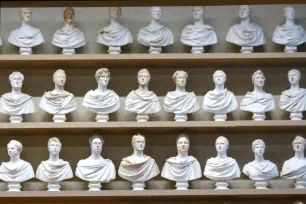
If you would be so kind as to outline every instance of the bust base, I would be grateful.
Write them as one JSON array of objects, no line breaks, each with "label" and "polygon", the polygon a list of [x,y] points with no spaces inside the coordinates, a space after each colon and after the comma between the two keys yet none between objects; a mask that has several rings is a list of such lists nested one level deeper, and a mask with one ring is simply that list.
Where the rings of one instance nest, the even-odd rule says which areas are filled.
[{"label": "bust base", "polygon": [[9,119],[11,123],[21,123],[23,120],[22,115],[11,115]]},{"label": "bust base", "polygon": [[187,114],[175,114],[174,120],[177,122],[183,122],[187,121],[187,118],[188,120]]},{"label": "bust base", "polygon": [[59,192],[61,187],[60,182],[49,182],[47,186],[48,188],[48,190],[46,191]]},{"label": "bust base", "polygon": [[30,55],[34,52],[32,52],[32,48],[30,48],[20,47],[19,53],[21,54],[19,55]]},{"label": "bust base", "polygon": [[144,182],[133,182],[132,186],[133,188],[133,190],[144,190],[145,184]]},{"label": "bust base", "polygon": [[297,112],[293,113],[294,112],[290,113],[290,116],[289,116],[291,120],[302,120],[303,117],[302,112]]},{"label": "bust base", "polygon": [[213,118],[215,121],[226,121],[227,117],[227,114],[215,114]]},{"label": "bust base", "polygon": [[176,190],[188,190],[189,185],[188,182],[189,181],[177,181],[175,187],[176,185]]},{"label": "bust base", "polygon": [[256,181],[255,184],[256,189],[268,189],[268,182],[266,181]]},{"label": "bust base", "polygon": [[72,55],[76,53],[75,50],[76,49],[71,49],[63,48],[62,54],[65,55]]},{"label": "bust base", "polygon": [[264,121],[266,118],[265,113],[253,113],[252,119],[255,121]]},{"label": "bust base", "polygon": [[204,47],[202,46],[193,46],[191,50],[192,54],[203,54],[201,53],[205,52]]},{"label": "bust base", "polygon": [[90,189],[87,191],[97,191],[95,192],[100,191],[101,191],[102,186],[100,182],[98,181],[96,182],[89,182],[88,188]]},{"label": "bust base", "polygon": [[156,47],[150,46],[149,50],[147,51],[151,54],[160,54],[162,51],[161,47]]},{"label": "bust base", "polygon": [[225,181],[217,181],[215,185],[216,186],[216,190],[228,190],[229,188],[228,189],[229,183]]},{"label": "bust base", "polygon": [[138,113],[136,118],[137,122],[146,122],[150,119],[149,118],[148,114],[143,114],[139,113],[139,115]]},{"label": "bust base", "polygon": [[297,52],[297,46],[285,46],[284,52],[287,53],[293,53]]},{"label": "bust base", "polygon": [[241,47],[241,48],[240,52],[243,53],[253,53],[254,51],[253,47]]},{"label": "bust base", "polygon": [[295,189],[305,189],[306,187],[306,180],[295,180]]},{"label": "bust base", "polygon": [[106,113],[97,113],[97,115],[95,119],[96,119],[96,122],[108,122],[109,118],[108,114]]},{"label": "bust base", "polygon": [[121,47],[119,46],[110,46],[108,52],[110,54],[119,54],[123,51],[121,51]]},{"label": "bust base", "polygon": [[54,123],[61,123],[66,121],[66,116],[64,115],[54,115],[53,118]]},{"label": "bust base", "polygon": [[20,183],[14,182],[9,182],[8,185],[8,192],[20,192],[21,187]]}]

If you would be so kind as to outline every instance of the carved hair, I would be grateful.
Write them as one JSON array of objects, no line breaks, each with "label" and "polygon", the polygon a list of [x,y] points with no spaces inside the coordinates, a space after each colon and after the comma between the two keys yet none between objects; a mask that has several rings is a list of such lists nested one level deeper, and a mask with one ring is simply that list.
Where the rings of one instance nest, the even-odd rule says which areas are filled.
[{"label": "carved hair", "polygon": [[187,139],[189,144],[190,144],[190,139],[188,135],[184,133],[180,134],[176,137],[176,144],[177,144],[180,138],[186,138]]},{"label": "carved hair", "polygon": [[292,69],[288,71],[288,75],[289,77],[289,73],[292,72],[296,72],[299,78],[301,78],[301,72],[299,70],[295,69]]},{"label": "carved hair", "polygon": [[140,133],[135,134],[132,138],[131,145],[133,146],[135,144],[138,137],[143,137],[145,142],[146,142],[145,136]]},{"label": "carved hair", "polygon": [[108,75],[110,78],[110,73],[108,69],[109,68],[101,68],[97,70],[95,74],[95,78],[97,82],[103,73],[104,73]]},{"label": "carved hair", "polygon": [[254,80],[256,76],[257,75],[262,75],[264,78],[265,80],[265,77],[262,71],[260,70],[258,70],[254,72],[252,76],[252,81],[254,84]]},{"label": "carved hair", "polygon": [[109,11],[108,9],[109,15],[110,15],[113,9],[114,11],[115,9],[120,11],[120,14],[122,12],[121,7],[109,7]]},{"label": "carved hair", "polygon": [[160,8],[158,9],[162,10],[161,7],[157,6],[153,6],[150,8],[150,12],[152,12],[154,8]]},{"label": "carved hair", "polygon": [[150,72],[149,73],[148,69],[144,68],[140,70],[139,71],[137,75],[137,77],[140,73],[145,72],[149,75],[149,79],[151,77]]},{"label": "carved hair", "polygon": [[23,149],[23,146],[19,141],[15,140],[11,140],[7,145],[8,148],[8,145],[12,144],[13,145],[17,148],[18,152],[21,153]]},{"label": "carved hair", "polygon": [[256,139],[256,140],[252,142],[252,148],[253,152],[256,146],[257,145],[262,145],[265,149],[265,144],[263,140],[259,139]]},{"label": "carved hair", "polygon": [[16,71],[12,73],[9,75],[9,81],[11,82],[12,81],[14,76],[16,75],[20,75],[22,81],[24,81],[24,75],[20,72]]},{"label": "carved hair", "polygon": [[68,7],[64,10],[63,17],[65,21],[65,19],[67,14],[69,13],[73,15],[74,16],[75,16],[75,12],[73,8],[72,7]]},{"label": "carved hair", "polygon": [[244,6],[249,8],[250,14],[252,13],[252,9],[250,5],[240,5],[240,7]]},{"label": "carved hair", "polygon": [[66,74],[64,70],[60,69],[58,69],[58,70],[54,72],[53,77],[53,81],[55,81],[55,79],[59,73],[63,73],[66,77]]},{"label": "carved hair", "polygon": [[296,12],[296,8],[292,6],[288,6],[284,8],[284,11],[286,14],[287,10],[291,9],[295,12]]},{"label": "carved hair", "polygon": [[99,135],[92,135],[94,136],[90,137],[89,141],[90,147],[91,145],[93,140],[97,138],[101,140],[102,146],[104,143],[104,139]]},{"label": "carved hair", "polygon": [[203,17],[205,12],[205,7],[201,6],[193,6],[192,9],[193,12],[196,8],[201,8],[203,12]]},{"label": "carved hair", "polygon": [[296,136],[292,143],[293,146],[294,142],[298,140],[301,141],[303,146],[305,146],[306,142],[306,139],[305,141],[304,137],[297,135],[299,136]]},{"label": "carved hair", "polygon": [[48,145],[49,147],[51,143],[54,142],[59,143],[62,148],[62,143],[60,141],[57,137],[53,137],[48,140]]},{"label": "carved hair", "polygon": [[20,14],[20,18],[21,17],[24,11],[30,11],[32,15],[32,11],[31,8],[21,8],[19,14]]},{"label": "carved hair", "polygon": [[180,75],[178,74],[183,73],[187,81],[188,77],[188,73],[182,70],[178,70],[173,74],[172,78],[175,83],[177,75]]},{"label": "carved hair", "polygon": [[229,142],[227,138],[223,136],[220,136],[216,139],[215,144],[218,140],[222,140],[220,139],[224,140],[228,148],[229,146]]},{"label": "carved hair", "polygon": [[224,76],[226,80],[227,77],[225,72],[221,70],[218,70],[213,73],[213,77],[218,73],[222,73]]}]

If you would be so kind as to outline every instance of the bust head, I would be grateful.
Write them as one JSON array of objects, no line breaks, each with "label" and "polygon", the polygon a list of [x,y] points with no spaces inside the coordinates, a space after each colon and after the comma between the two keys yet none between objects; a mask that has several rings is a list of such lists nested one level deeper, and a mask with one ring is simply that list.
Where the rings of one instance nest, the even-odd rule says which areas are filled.
[{"label": "bust head", "polygon": [[187,82],[188,76],[187,72],[186,72],[182,70],[180,70],[176,71],[173,75],[172,78],[176,85],[177,86],[183,88],[185,87]]},{"label": "bust head", "polygon": [[242,19],[246,19],[250,17],[252,10],[251,12],[251,7],[248,5],[241,5],[239,8],[239,17]]},{"label": "bust head", "polygon": [[286,18],[286,19],[290,20],[294,20],[295,19],[295,15],[296,11],[295,7],[291,6],[288,6],[284,8],[284,14]]},{"label": "bust head", "polygon": [[288,79],[290,84],[298,84],[301,78],[301,74],[299,70],[295,69],[291,69],[288,73]]},{"label": "bust head", "polygon": [[49,139],[48,142],[48,150],[50,154],[54,155],[58,155],[61,151],[61,149],[62,145],[60,141],[57,137],[53,137]]},{"label": "bust head", "polygon": [[135,135],[132,138],[131,146],[132,145],[134,149],[134,150],[139,151],[143,151],[145,147],[145,137],[141,134],[139,133]]},{"label": "bust head", "polygon": [[120,21],[119,20],[121,16],[121,7],[110,7],[109,10],[109,14],[110,18],[116,21]]},{"label": "bust head", "polygon": [[72,7],[68,7],[64,10],[63,17],[65,22],[69,24],[72,24],[74,20],[75,14],[75,12],[73,8]]},{"label": "bust head", "polygon": [[9,155],[11,157],[15,155],[20,155],[21,151],[22,153],[23,147],[23,146],[19,141],[15,140],[11,140],[7,145],[8,156]]},{"label": "bust head", "polygon": [[215,144],[217,152],[226,152],[229,147],[229,143],[228,139],[223,136],[220,136],[216,139]]},{"label": "bust head", "polygon": [[151,7],[150,13],[151,12],[152,19],[156,20],[160,20],[161,18],[161,11],[162,13],[161,7],[156,6],[152,6],[154,7]]},{"label": "bust head", "polygon": [[102,151],[102,149],[104,142],[104,141],[102,137],[98,135],[96,135],[92,136],[89,140],[90,148],[91,146],[91,151],[95,153],[99,153],[99,155]]},{"label": "bust head", "polygon": [[199,20],[204,18],[205,8],[201,6],[194,6],[192,9],[193,16],[194,20]]},{"label": "bust head", "polygon": [[20,14],[19,12],[21,20],[27,23],[31,21],[32,17],[32,10],[29,8],[21,8],[20,10]]},{"label": "bust head", "polygon": [[183,133],[183,134],[178,135],[176,139],[176,143],[178,152],[186,152],[188,153],[190,145],[190,140],[188,135]]},{"label": "bust head", "polygon": [[110,73],[108,69],[106,68],[101,68],[97,70],[95,74],[95,78],[98,84],[102,85],[103,86],[107,86],[109,83],[110,77]]},{"label": "bust head", "polygon": [[149,71],[146,69],[141,69],[138,73],[138,75],[137,76],[139,85],[144,86],[148,85],[150,80],[150,76],[151,78]]},{"label": "bust head", "polygon": [[262,156],[264,154],[265,150],[265,145],[264,141],[260,139],[255,139],[257,140],[253,141],[252,146],[252,151],[253,151],[255,155],[260,156]]},{"label": "bust head", "polygon": [[9,80],[12,88],[22,88],[24,77],[24,75],[22,73],[18,72],[14,72],[9,75]]},{"label": "bust head", "polygon": [[265,83],[266,78],[265,77],[262,71],[261,70],[257,70],[257,71],[253,73],[252,78],[252,82],[254,85],[255,86],[259,87],[263,87]]},{"label": "bust head", "polygon": [[225,72],[222,71],[222,70],[218,70],[214,72],[213,77],[213,81],[216,85],[223,84],[225,83],[227,79],[226,76]]},{"label": "bust head", "polygon": [[306,141],[302,136],[296,136],[292,143],[293,149],[296,152],[304,152]]},{"label": "bust head", "polygon": [[64,70],[60,69],[58,69],[53,75],[53,81],[56,85],[60,86],[64,86],[66,81],[66,75]]}]

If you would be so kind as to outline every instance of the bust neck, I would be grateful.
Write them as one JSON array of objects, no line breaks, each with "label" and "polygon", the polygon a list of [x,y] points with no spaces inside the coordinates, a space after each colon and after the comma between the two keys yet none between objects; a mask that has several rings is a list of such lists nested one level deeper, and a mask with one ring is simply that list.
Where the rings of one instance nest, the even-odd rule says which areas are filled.
[{"label": "bust neck", "polygon": [[201,19],[195,19],[194,22],[194,26],[196,27],[200,27],[204,26],[204,18],[199,18]]},{"label": "bust neck", "polygon": [[48,161],[53,162],[55,162],[59,160],[59,154],[50,154],[49,157]]},{"label": "bust neck", "polygon": [[217,155],[216,159],[221,160],[228,158],[227,156],[227,152],[225,151],[223,152],[218,152]]},{"label": "bust neck", "polygon": [[305,151],[296,151],[295,154],[295,158],[299,160],[304,160],[305,159],[304,152]]},{"label": "bust neck", "polygon": [[183,93],[187,92],[185,90],[185,87],[181,87],[177,85],[176,84],[176,88],[175,92]]},{"label": "bust neck", "polygon": [[89,158],[92,160],[99,160],[103,159],[100,152],[96,152],[92,150],[91,154]]},{"label": "bust neck", "polygon": [[16,163],[20,161],[20,154],[16,154],[10,157],[10,162],[12,163]]},{"label": "bust neck", "polygon": [[22,22],[22,27],[30,27],[31,25],[29,20],[29,22],[23,21]]},{"label": "bust neck", "polygon": [[113,20],[115,19],[110,19],[110,23],[111,21],[110,26],[110,27],[115,28],[115,27],[119,27],[120,25],[119,21]]},{"label": "bust neck", "polygon": [[139,85],[138,91],[144,92],[148,92],[149,90],[148,89],[148,85],[143,85],[145,86]]},{"label": "bust neck", "polygon": [[161,25],[161,21],[160,20],[152,19],[150,25],[150,26],[155,27],[160,27]]},{"label": "bust neck", "polygon": [[265,94],[265,91],[263,90],[263,86],[258,86],[254,85],[254,91],[253,91],[256,95],[256,93],[259,94]]},{"label": "bust neck", "polygon": [[254,162],[259,164],[265,162],[265,160],[263,156],[264,155],[256,155],[255,153],[254,157],[255,155],[255,159]]},{"label": "bust neck", "polygon": [[12,88],[12,89],[11,93],[12,97],[17,96],[21,96],[22,95],[21,88]]},{"label": "bust neck", "polygon": [[65,92],[64,87],[64,86],[59,85],[55,84],[55,88],[52,92],[56,94],[62,93]]},{"label": "bust neck", "polygon": [[240,25],[246,28],[248,28],[249,27],[251,23],[250,22],[250,17],[245,18],[241,19]]},{"label": "bust neck", "polygon": [[285,26],[290,27],[294,26],[295,25],[294,18],[293,20],[289,19],[286,18],[285,25]]},{"label": "bust neck", "polygon": [[178,150],[177,159],[181,161],[186,161],[184,160],[188,159],[188,151],[184,151],[184,152]]},{"label": "bust neck", "polygon": [[64,28],[62,29],[67,30],[72,30],[74,27],[73,23],[71,23],[65,22]]},{"label": "bust neck", "polygon": [[103,93],[107,91],[108,89],[106,88],[108,87],[98,83],[98,88],[96,90],[99,92]]},{"label": "bust neck", "polygon": [[215,84],[215,87],[214,92],[220,94],[218,93],[222,93],[224,90],[224,83],[220,84]]},{"label": "bust neck", "polygon": [[300,89],[299,83],[294,83],[290,84],[290,89],[289,90],[290,92],[297,93]]}]

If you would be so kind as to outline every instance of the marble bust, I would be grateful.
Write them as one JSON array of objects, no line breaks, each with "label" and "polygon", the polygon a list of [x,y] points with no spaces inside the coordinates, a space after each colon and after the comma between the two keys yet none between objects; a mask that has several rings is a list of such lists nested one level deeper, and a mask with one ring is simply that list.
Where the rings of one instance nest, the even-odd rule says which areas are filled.
[{"label": "marble bust", "polygon": [[289,89],[282,92],[281,95],[279,103],[280,109],[287,110],[285,111],[290,112],[290,119],[293,120],[302,120],[303,117],[302,112],[306,110],[306,89],[300,87],[301,74],[299,70],[295,69],[291,69],[288,73],[288,80],[290,84],[290,88]]},{"label": "marble bust", "polygon": [[101,29],[97,38],[97,43],[100,43],[109,47],[109,51],[108,49],[109,54],[120,54],[121,52],[121,46],[123,46],[133,42],[133,38],[131,33],[127,27],[120,24],[121,11],[121,7],[110,7],[109,10],[110,21],[110,25],[107,26]]},{"label": "marble bust", "polygon": [[194,20],[194,24],[187,25],[182,31],[180,41],[184,44],[192,47],[192,48],[191,52],[195,54],[202,53],[204,52],[204,46],[212,45],[217,43],[217,38],[216,33],[214,28],[206,24],[204,24],[204,14],[205,10],[204,7],[200,6],[194,6],[192,9],[193,16]]},{"label": "marble bust", "polygon": [[146,69],[141,69],[138,73],[137,77],[138,79],[139,87],[136,91],[132,90],[128,95],[125,101],[125,109],[130,112],[137,113],[137,117],[136,118],[137,122],[145,122],[149,120],[149,116],[147,115],[159,112],[161,108],[160,103],[158,98],[154,92],[148,90],[148,86],[151,77],[149,71]]},{"label": "marble bust", "polygon": [[45,40],[39,28],[32,27],[30,23],[32,18],[32,10],[29,8],[21,8],[20,11],[20,17],[22,21],[22,25],[18,28],[12,31],[9,36],[8,41],[12,44],[20,48],[19,54],[23,55],[28,55],[32,54],[32,48],[45,42]]},{"label": "marble bust", "polygon": [[133,183],[132,188],[133,186],[133,190],[144,190],[145,185],[145,181],[147,181],[156,176],[160,173],[159,169],[154,159],[144,154],[145,142],[145,137],[142,135],[138,133],[132,137],[132,141],[131,143],[134,151],[132,155],[122,159],[118,170],[118,174],[120,177]]},{"label": "marble bust", "polygon": [[64,70],[60,69],[53,74],[53,81],[55,85],[55,89],[51,91],[45,92],[40,101],[39,107],[46,112],[50,113],[50,114],[54,115],[53,120],[55,122],[65,122],[66,118],[66,116],[65,115],[77,109],[77,105],[73,94],[68,92],[64,90],[64,86],[66,81],[66,75]]},{"label": "marble bust", "polygon": [[267,189],[268,184],[267,181],[278,176],[279,174],[277,167],[273,162],[264,159],[265,148],[265,144],[263,140],[259,139],[256,140],[252,142],[252,149],[255,158],[254,161],[250,162],[243,167],[243,173],[253,180],[256,181],[255,185],[256,189]]},{"label": "marble bust", "polygon": [[61,151],[62,145],[59,139],[55,137],[49,139],[48,143],[49,159],[45,161],[42,161],[38,168],[36,172],[36,178],[44,182],[48,182],[48,191],[60,191],[61,185],[60,187],[60,182],[67,179],[71,179],[73,176],[72,170],[70,166],[69,162],[60,159],[59,155]]},{"label": "marble bust", "polygon": [[102,148],[104,141],[102,137],[98,135],[94,135],[89,139],[89,143],[91,148],[91,155],[87,158],[78,162],[77,167],[75,173],[76,176],[81,179],[87,181],[89,181],[89,191],[100,191],[101,187],[101,183],[108,183],[116,178],[116,172],[115,167],[111,160],[107,159],[105,159],[101,156]]},{"label": "marble bust", "polygon": [[265,82],[266,78],[261,70],[258,70],[252,74],[252,82],[254,86],[254,90],[251,92],[247,92],[245,96],[243,98],[240,105],[240,109],[246,111],[254,113],[252,119],[256,121],[260,121],[265,120],[266,116],[265,117],[265,112],[268,112],[275,109],[275,104],[274,97],[270,94],[265,92],[263,89]]},{"label": "marble bust", "polygon": [[52,44],[58,47],[63,48],[62,54],[66,54],[67,55],[71,54],[75,54],[75,49],[83,46],[86,45],[86,40],[83,32],[79,29],[74,27],[73,22],[74,22],[75,12],[73,8],[69,7],[64,10],[63,19],[64,17],[65,24],[63,28],[57,30],[54,35],[52,40]]},{"label": "marble bust", "polygon": [[286,19],[284,24],[280,26],[277,26],[273,34],[273,39],[272,37],[273,42],[274,42],[281,45],[285,45],[285,47],[284,52],[291,53],[293,52],[297,52],[297,46],[302,44],[306,42],[306,33],[303,27],[303,26],[295,24],[295,15],[296,11],[294,7],[290,6],[289,6],[284,9],[284,14]]},{"label": "marble bust", "polygon": [[292,143],[293,149],[295,153],[294,157],[293,157],[288,160],[284,162],[280,176],[280,177],[284,179],[295,180],[295,188],[299,189],[302,188],[306,188],[306,159],[304,155],[305,146],[306,144],[306,140],[301,136],[296,136]]},{"label": "marble bust", "polygon": [[160,7],[154,6],[155,7],[151,7],[150,14],[151,12],[152,19],[151,23],[148,26],[141,28],[139,32],[137,37],[137,41],[141,44],[145,46],[149,46],[149,53],[152,54],[160,54],[162,51],[161,47],[164,47],[173,44],[174,42],[173,34],[171,30],[160,22],[161,16],[162,11]]},{"label": "marble bust", "polygon": [[120,100],[118,95],[112,90],[107,89],[107,87],[109,83],[110,77],[110,73],[108,69],[106,68],[101,68],[96,71],[95,76],[96,81],[98,85],[98,86],[95,90],[91,90],[87,92],[83,100],[83,101],[82,105],[87,108],[91,111],[97,114],[96,119],[97,122],[106,122],[110,119],[109,118],[108,114],[112,113],[116,111],[120,108]]},{"label": "marble bust", "polygon": [[10,161],[6,162],[2,162],[0,168],[0,180],[4,181],[8,183],[8,191],[20,191],[21,187],[20,183],[26,181],[35,177],[35,175],[32,167],[31,164],[25,161],[20,158],[20,155],[23,149],[23,145],[18,141],[14,140],[11,140],[7,145],[7,149],[9,157],[10,157]]},{"label": "marble bust", "polygon": [[207,160],[204,171],[204,176],[212,180],[218,181],[216,183],[216,189],[228,189],[229,183],[228,185],[228,181],[236,178],[240,178],[240,169],[235,159],[232,158],[227,156],[227,151],[229,147],[229,143],[228,139],[222,136],[221,136],[216,139],[215,143],[217,154],[218,155]]},{"label": "marble bust", "polygon": [[235,95],[225,87],[225,83],[227,79],[225,72],[222,71],[222,70],[218,70],[214,72],[213,77],[213,81],[215,85],[215,89],[207,92],[205,96],[204,97],[202,108],[207,112],[214,113],[214,120],[217,121],[225,121],[227,118],[227,113],[231,112],[237,109],[238,108],[238,104]]},{"label": "marble bust", "polygon": [[188,75],[185,71],[181,70],[177,70],[173,75],[172,78],[176,85],[176,87],[175,91],[171,91],[167,93],[166,97],[164,99],[164,108],[167,112],[171,112],[175,114],[175,118],[174,116],[175,121],[179,121],[179,122],[188,120],[187,119],[187,114],[193,113],[197,111],[199,108],[199,104],[198,104],[196,95],[192,92],[187,92],[185,89],[188,77]]},{"label": "marble bust", "polygon": [[177,155],[178,156],[167,159],[163,167],[162,174],[161,172],[161,177],[165,178],[172,181],[176,181],[176,186],[177,190],[187,190],[189,186],[188,181],[194,180],[200,178],[201,178],[201,169],[200,165],[198,161],[195,157],[189,155],[190,140],[187,134],[180,134],[176,139],[177,151]]},{"label": "marble bust", "polygon": [[32,97],[27,94],[22,93],[22,91],[21,91],[24,79],[24,75],[22,73],[18,72],[14,72],[9,75],[9,79],[12,89],[10,93],[6,93],[1,96],[0,103],[0,112],[10,116],[10,119],[9,119],[11,123],[19,123],[23,121],[22,115],[25,114],[30,114],[34,112],[35,111],[34,104],[32,98]]},{"label": "marble bust", "polygon": [[239,16],[241,20],[240,24],[236,24],[230,27],[226,37],[226,41],[237,45],[241,47],[240,53],[251,53],[254,51],[252,47],[259,46],[266,44],[266,40],[264,34],[263,29],[259,26],[253,23],[252,24],[250,19],[251,15],[251,7],[248,5],[241,5],[239,9]]}]

